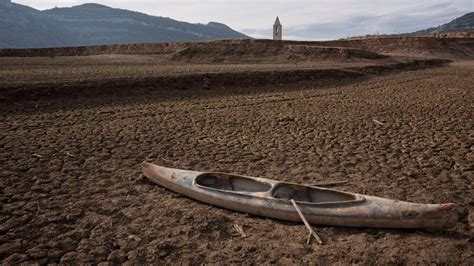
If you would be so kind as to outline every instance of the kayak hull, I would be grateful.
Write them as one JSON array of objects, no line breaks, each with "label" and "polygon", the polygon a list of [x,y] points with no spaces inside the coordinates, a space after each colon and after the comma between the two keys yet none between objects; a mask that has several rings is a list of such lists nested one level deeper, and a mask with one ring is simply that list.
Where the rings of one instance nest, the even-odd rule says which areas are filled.
[{"label": "kayak hull", "polygon": [[454,227],[458,220],[458,215],[456,205],[452,203],[442,204],[423,204],[400,201],[334,190],[332,189],[308,186],[262,178],[251,177],[221,173],[199,172],[162,167],[148,163],[143,163],[142,168],[144,175],[153,182],[175,192],[196,200],[223,208],[265,217],[295,222],[301,222],[301,218],[289,199],[294,199],[308,221],[313,224],[348,227],[387,228],[408,228],[441,229]]}]

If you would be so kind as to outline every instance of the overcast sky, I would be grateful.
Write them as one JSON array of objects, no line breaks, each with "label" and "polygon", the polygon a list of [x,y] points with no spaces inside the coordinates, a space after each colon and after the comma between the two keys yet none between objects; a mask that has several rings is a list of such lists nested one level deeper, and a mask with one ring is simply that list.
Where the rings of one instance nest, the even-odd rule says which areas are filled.
[{"label": "overcast sky", "polygon": [[380,33],[410,32],[442,24],[466,13],[474,11],[474,0],[433,0],[429,1],[423,0],[304,0],[288,1],[260,0],[117,0],[13,0],[13,2],[28,5],[41,10],[56,7],[62,7],[78,5],[84,3],[94,2],[117,8],[122,8],[142,12],[147,14],[168,17],[179,20],[196,23],[207,23],[211,21],[221,22],[237,30],[256,38],[271,38],[272,26],[276,16],[279,16],[284,28],[284,39],[304,39],[311,40],[334,39],[350,36]]}]

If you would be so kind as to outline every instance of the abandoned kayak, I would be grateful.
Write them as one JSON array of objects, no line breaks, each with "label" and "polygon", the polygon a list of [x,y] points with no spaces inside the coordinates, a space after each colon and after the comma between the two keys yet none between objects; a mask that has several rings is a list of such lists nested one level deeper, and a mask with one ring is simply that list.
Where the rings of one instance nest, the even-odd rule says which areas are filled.
[{"label": "abandoned kayak", "polygon": [[290,200],[293,199],[298,205],[309,223],[334,226],[355,227],[393,228],[411,228],[440,229],[453,227],[458,221],[456,205],[452,203],[442,204],[419,204],[353,193],[339,191],[331,189],[304,185],[261,178],[222,173],[190,171],[163,167],[144,162],[142,166],[143,174],[153,182],[168,189],[196,200],[220,207],[250,214],[301,223],[301,219]]}]

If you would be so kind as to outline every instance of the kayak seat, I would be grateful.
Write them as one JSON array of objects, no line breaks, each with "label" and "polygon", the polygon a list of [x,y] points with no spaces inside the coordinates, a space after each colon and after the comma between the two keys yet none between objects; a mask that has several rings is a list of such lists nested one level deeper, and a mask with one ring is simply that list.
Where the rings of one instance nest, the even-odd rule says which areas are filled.
[{"label": "kayak seat", "polygon": [[250,192],[263,192],[271,190],[271,185],[267,183],[261,182],[248,178],[240,176],[236,176],[224,174],[214,173],[206,173],[197,177],[195,182],[199,185],[210,188],[229,191]]},{"label": "kayak seat", "polygon": [[356,200],[355,196],[351,194],[328,190],[320,189],[308,186],[292,184],[281,183],[274,189],[272,195],[274,198],[285,199],[289,200],[294,199],[295,201],[315,203],[319,203],[340,202]]}]

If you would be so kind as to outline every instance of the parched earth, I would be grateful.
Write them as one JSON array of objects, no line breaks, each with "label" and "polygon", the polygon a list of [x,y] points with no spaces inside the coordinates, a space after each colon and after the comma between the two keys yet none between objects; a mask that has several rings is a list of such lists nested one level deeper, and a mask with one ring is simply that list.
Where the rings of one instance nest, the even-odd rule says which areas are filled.
[{"label": "parched earth", "polygon": [[[149,94],[126,97],[102,96],[94,98],[61,99],[0,103],[1,178],[0,259],[3,263],[36,262],[43,263],[99,262],[212,263],[421,263],[474,264],[474,229],[472,225],[474,166],[474,74],[474,61],[458,61],[446,67],[376,76],[350,83],[304,83],[244,88],[239,87],[177,90],[151,90]],[[357,229],[316,226],[325,243],[306,245],[307,230],[304,225],[262,218],[217,208],[183,197],[140,178],[140,163],[145,160],[168,166],[187,169],[223,171],[310,184],[347,179],[351,182],[338,189],[390,198],[426,203],[454,202],[460,206],[461,220],[455,228],[441,231]],[[242,226],[248,237],[242,238],[233,228],[234,223]]]}]

